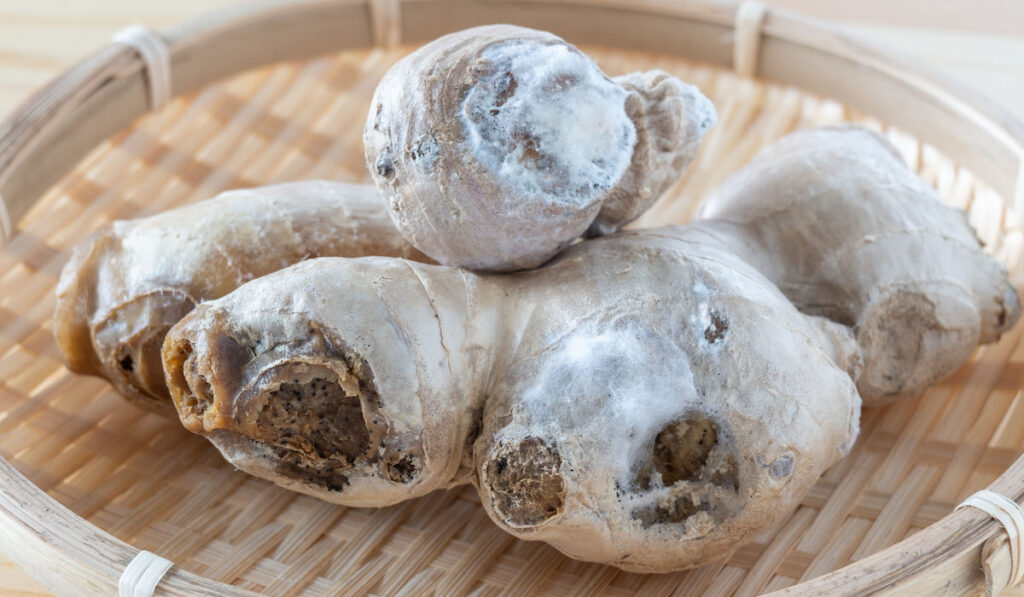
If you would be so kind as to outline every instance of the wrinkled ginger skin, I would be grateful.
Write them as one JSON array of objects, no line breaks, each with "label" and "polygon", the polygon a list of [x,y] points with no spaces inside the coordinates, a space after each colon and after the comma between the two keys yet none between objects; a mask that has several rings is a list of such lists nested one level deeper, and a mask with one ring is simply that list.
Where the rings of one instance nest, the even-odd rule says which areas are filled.
[{"label": "wrinkled ginger skin", "polygon": [[308,181],[224,192],[219,197],[142,219],[114,222],[99,229],[75,249],[58,282],[54,336],[71,371],[107,378],[124,397],[139,405],[173,417],[174,413],[165,384],[160,352],[166,332],[198,303],[225,295],[247,281],[311,257],[326,255],[355,256],[378,254],[428,260],[404,240],[391,223],[384,202],[374,187],[323,181]]},{"label": "wrinkled ginger skin", "polygon": [[[367,165],[377,185],[387,197],[396,225],[412,244],[440,263],[482,271],[512,271],[537,267],[585,232],[598,217],[601,231],[612,231],[638,216],[691,158],[693,149],[714,119],[714,108],[698,91],[661,73],[624,79],[626,87],[612,81],[578,49],[550,33],[506,25],[471,28],[438,39],[397,62],[382,79],[374,94],[364,132]],[[603,202],[613,199],[601,215]]]},{"label": "wrinkled ginger skin", "polygon": [[612,79],[630,92],[626,102],[626,110],[637,129],[637,142],[630,167],[604,200],[600,212],[587,231],[587,236],[600,236],[613,233],[639,217],[678,180],[697,154],[703,136],[716,122],[717,116],[712,104],[695,86],[687,84],[663,71],[656,70],[626,74]]},{"label": "wrinkled ginger skin", "polygon": [[[857,354],[846,327],[800,313],[758,273],[722,248],[693,241],[686,227],[616,235],[579,243],[540,269],[500,277],[385,258],[311,260],[250,283],[223,298],[200,306],[170,332],[164,351],[169,386],[185,426],[210,438],[237,468],[343,505],[380,506],[473,479],[490,516],[516,537],[545,540],[574,557],[650,572],[682,569],[719,557],[785,516],[825,469],[848,451],[856,435],[860,401],[847,371],[856,367]],[[360,401],[364,425],[347,435],[373,437],[365,451],[333,467],[329,451],[307,451],[307,475],[290,467],[294,451],[315,442],[317,421],[341,416],[302,411],[284,426],[309,439],[283,438],[258,424],[260,412],[289,410],[270,371],[287,361],[301,374],[312,360],[361,379],[347,382],[349,396]],[[387,478],[379,464],[390,451],[417,462],[417,473],[403,484]],[[237,361],[219,347],[245,345]],[[330,340],[311,351],[311,333]],[[686,500],[699,494],[703,506]],[[303,404],[321,389],[311,388]]]},{"label": "wrinkled ginger skin", "polygon": [[956,370],[980,343],[992,342],[1019,321],[1020,301],[1003,265],[984,252],[963,211],[947,206],[932,188],[910,171],[894,149],[883,137],[865,129],[845,127],[796,132],[765,148],[754,161],[735,174],[705,199],[698,213],[712,231],[774,283],[804,312],[824,316],[854,329],[865,366],[856,383],[866,405],[874,405],[920,393]]},{"label": "wrinkled ginger skin", "polygon": [[[200,305],[170,331],[163,351],[168,387],[185,428],[208,437],[232,464],[249,473],[321,499],[350,506],[384,506],[464,481],[470,471],[461,458],[475,419],[469,414],[480,410],[498,324],[495,312],[486,306],[500,302],[499,288],[462,270],[425,265],[397,259],[367,257],[362,259],[323,258],[310,260],[250,282],[223,298]],[[316,398],[324,394],[334,397],[321,408]],[[355,446],[343,443],[356,436],[366,439]],[[290,384],[291,395],[282,394],[281,387]]]}]

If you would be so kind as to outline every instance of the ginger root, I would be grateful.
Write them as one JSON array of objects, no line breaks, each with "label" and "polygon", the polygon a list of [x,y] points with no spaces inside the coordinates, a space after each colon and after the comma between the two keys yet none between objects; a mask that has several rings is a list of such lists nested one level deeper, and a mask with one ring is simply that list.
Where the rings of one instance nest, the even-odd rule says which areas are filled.
[{"label": "ginger root", "polygon": [[516,537],[545,540],[572,556],[642,571],[680,570],[720,556],[783,517],[829,465],[847,452],[856,436],[860,401],[850,376],[859,362],[847,328],[800,312],[768,281],[721,244],[709,244],[687,227],[619,234],[576,244],[543,268],[501,277],[389,258],[313,259],[251,282],[222,298],[202,304],[170,330],[163,353],[172,398],[187,429],[206,435],[237,468],[327,500],[357,506],[380,506],[473,480],[490,515]]},{"label": "ginger root", "polygon": [[875,404],[925,387],[961,364],[978,341],[990,341],[1018,321],[1020,304],[1002,266],[982,252],[962,213],[943,205],[877,135],[852,128],[792,134],[708,196],[699,221],[685,226],[614,234],[576,244],[539,269],[501,276],[383,257],[311,260],[243,285],[229,295],[196,308],[168,333],[163,355],[171,396],[186,427],[209,438],[237,468],[336,503],[379,507],[467,481],[473,482],[490,517],[516,537],[546,541],[573,557],[651,573],[705,564],[749,540],[787,514],[825,469],[847,452],[856,437],[861,396]]},{"label": "ginger root", "polygon": [[572,557],[641,572],[662,572],[697,566],[727,554],[788,514],[826,468],[846,454],[857,435],[860,401],[849,375],[860,364],[848,330],[824,319],[800,314],[775,287],[729,251],[694,233],[699,225],[626,233],[573,246],[532,281],[540,288],[529,301],[536,304],[511,356],[504,360],[486,403],[481,434],[474,444],[475,480],[485,509],[502,528],[522,539],[545,541]]},{"label": "ginger root", "polygon": [[825,317],[854,329],[865,367],[855,381],[866,405],[874,405],[922,392],[957,369],[980,343],[991,343],[1017,323],[1021,313],[1020,301],[1003,264],[985,253],[962,211],[947,206],[932,188],[915,175],[883,137],[866,129],[846,127],[797,132],[765,148],[758,157],[705,198],[698,216],[708,221],[703,229],[729,241],[734,250],[780,288],[801,311]]},{"label": "ginger root", "polygon": [[165,382],[160,353],[166,331],[201,301],[221,297],[245,282],[313,256],[357,256],[375,254],[428,260],[402,239],[391,222],[382,199],[373,187],[321,181],[309,181],[225,192],[216,198],[140,220],[114,222],[96,231],[74,251],[59,280],[54,330],[58,345],[71,371],[107,378],[122,395],[143,407],[173,416]]},{"label": "ginger root", "polygon": [[539,269],[507,275],[489,275],[389,258],[316,259],[282,270],[199,307],[169,332],[163,355],[172,397],[186,427],[211,439],[235,467],[342,505],[381,506],[471,480],[489,514],[502,528],[523,539],[544,540],[573,557],[645,572],[677,570],[719,558],[788,514],[824,470],[848,451],[856,436],[861,396],[873,404],[921,390],[961,364],[978,342],[991,341],[1017,321],[1021,306],[1002,266],[983,253],[963,214],[944,205],[879,136],[853,128],[797,133],[777,143],[706,199],[699,221],[685,226],[614,234],[576,244]]},{"label": "ginger root", "polygon": [[689,85],[661,70],[631,73],[612,80],[630,92],[626,100],[626,111],[636,126],[637,140],[630,165],[619,181],[607,194],[596,217],[587,231],[588,237],[611,234],[639,217],[677,180],[696,155],[703,136],[715,122],[716,114],[714,108],[695,86]]},{"label": "ginger root", "polygon": [[586,231],[593,235],[613,232],[642,214],[678,176],[695,155],[701,137],[715,123],[714,107],[697,89],[661,72],[637,73],[611,80],[581,51],[552,34],[514,26],[500,25],[473,28],[439,38],[398,62],[384,77],[374,94],[364,133],[367,164],[378,187],[388,197],[393,219],[405,238],[440,263],[490,271],[510,271],[539,266]]},{"label": "ginger root", "polygon": [[498,312],[491,307],[501,301],[499,286],[460,269],[425,265],[394,258],[370,257],[358,259],[323,258],[310,260],[253,281],[222,298],[202,304],[168,333],[163,352],[168,387],[182,422],[188,430],[206,435],[235,467],[300,492],[351,506],[382,506],[448,486],[469,473],[459,471],[481,399],[499,333]]}]

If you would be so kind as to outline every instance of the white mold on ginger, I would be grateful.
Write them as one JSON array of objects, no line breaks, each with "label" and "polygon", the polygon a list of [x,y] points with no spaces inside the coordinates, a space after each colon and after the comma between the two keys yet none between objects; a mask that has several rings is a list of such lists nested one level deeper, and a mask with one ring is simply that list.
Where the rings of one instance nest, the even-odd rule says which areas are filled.
[{"label": "white mold on ginger", "polygon": [[627,91],[604,76],[587,57],[565,44],[539,45],[523,40],[512,40],[488,46],[480,55],[480,62],[488,65],[466,96],[460,116],[467,135],[466,147],[495,178],[502,192],[520,200],[503,207],[511,211],[527,202],[563,206],[569,210],[583,209],[595,202],[620,178],[628,166],[636,138],[636,129],[623,108]]},{"label": "white mold on ginger", "polygon": [[390,200],[391,214],[403,235],[416,247],[443,264],[488,271],[510,271],[538,266],[586,231],[596,235],[614,231],[639,216],[682,171],[691,160],[702,135],[714,123],[714,108],[697,90],[661,72],[611,80],[581,51],[550,33],[501,25],[475,28],[442,37],[401,60],[385,75],[374,95],[364,132],[367,164],[377,185]]},{"label": "white mold on ginger", "polygon": [[621,234],[575,245],[517,287],[533,285],[527,329],[517,335],[516,350],[497,367],[501,372],[484,408],[482,433],[473,446],[478,486],[485,509],[501,527],[523,539],[546,541],[574,558],[612,564],[630,571],[661,572],[695,566],[717,558],[750,539],[788,513],[824,469],[848,452],[857,433],[860,401],[848,372],[857,360],[851,334],[840,325],[799,313],[779,291],[720,242],[709,241],[693,226]]},{"label": "white mold on ginger", "polygon": [[[605,454],[617,475],[614,482],[624,487],[632,484],[632,465],[641,459],[645,446],[635,441],[636,437],[653,437],[661,427],[680,415],[680,405],[695,403],[697,396],[688,356],[682,348],[654,330],[641,328],[638,322],[626,319],[603,325],[599,331],[592,325],[573,330],[567,337],[558,338],[544,354],[542,364],[530,383],[523,385],[516,408],[527,423],[530,436],[555,438],[565,429],[571,429],[586,437],[592,436],[607,447]],[[505,427],[495,434],[494,443],[508,444],[521,441],[526,437],[521,429]],[[614,396],[614,400],[606,401],[585,398],[600,395]]]}]

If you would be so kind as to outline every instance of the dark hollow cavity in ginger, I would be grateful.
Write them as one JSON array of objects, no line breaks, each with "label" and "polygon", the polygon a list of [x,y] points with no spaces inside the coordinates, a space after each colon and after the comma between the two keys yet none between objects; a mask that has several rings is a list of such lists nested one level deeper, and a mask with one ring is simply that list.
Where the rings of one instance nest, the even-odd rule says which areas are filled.
[{"label": "dark hollow cavity in ginger", "polygon": [[495,457],[486,464],[486,475],[495,510],[507,524],[524,527],[537,525],[559,514],[563,508],[566,491],[566,486],[560,472],[561,458],[556,448],[538,437],[527,437],[514,447],[500,446]]},{"label": "dark hollow cavity in ginger", "polygon": [[669,494],[654,502],[634,509],[631,515],[646,527],[656,524],[682,522],[699,512],[706,512],[718,523],[734,511],[738,500],[739,478],[735,457],[729,452],[726,441],[717,423],[711,419],[700,415],[695,415],[668,424],[660,430],[653,441],[650,464],[640,468],[635,481],[636,490],[646,492],[661,488],[670,488]]},{"label": "dark hollow cavity in ginger", "polygon": [[258,428],[265,431],[260,439],[275,447],[297,453],[300,459],[326,460],[346,468],[368,452],[370,435],[364,421],[359,396],[349,396],[335,378],[315,377],[305,381],[294,380],[282,384],[272,392],[258,414],[256,421]]},{"label": "dark hollow cavity in ginger", "polygon": [[661,475],[663,484],[668,487],[680,480],[692,481],[698,480],[710,453],[717,443],[718,435],[716,427],[710,419],[688,419],[671,424],[663,428],[656,436],[652,453],[652,461],[655,468]]}]

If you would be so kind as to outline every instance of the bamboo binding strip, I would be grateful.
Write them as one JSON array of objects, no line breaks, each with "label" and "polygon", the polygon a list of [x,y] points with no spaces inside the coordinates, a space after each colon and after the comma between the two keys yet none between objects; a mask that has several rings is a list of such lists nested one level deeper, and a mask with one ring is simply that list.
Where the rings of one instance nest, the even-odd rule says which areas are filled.
[{"label": "bamboo binding strip", "polygon": [[143,549],[131,560],[122,573],[118,582],[118,591],[119,597],[152,597],[158,585],[173,565],[173,562]]},{"label": "bamboo binding strip", "polygon": [[170,51],[167,45],[157,32],[141,25],[132,25],[116,33],[112,39],[113,43],[126,45],[136,50],[145,64],[145,76],[148,84],[149,110],[158,110],[164,107],[173,95],[171,89],[171,74]]},{"label": "bamboo binding strip", "polygon": [[[675,54],[834,96],[874,114],[945,150],[1006,197],[1015,197],[1019,214],[1024,198],[1019,182],[1024,166],[1024,131],[1012,118],[969,93],[806,20],[784,13],[718,3],[671,3],[652,0],[637,6],[624,0],[579,4],[574,0],[331,0],[286,3],[277,1],[205,17],[166,32],[169,60],[147,64],[134,47],[117,44],[103,49],[43,89],[0,128],[0,192],[7,200],[12,226],[22,218],[40,194],[94,146],[144,113],[163,96],[158,87],[160,63],[176,93],[185,93],[233,73],[281,59],[299,59],[345,49],[425,41],[452,30],[499,20],[548,29],[578,43],[596,43]],[[907,539],[845,568],[785,590],[790,595],[852,594],[903,587],[926,593],[956,580],[964,593],[981,587],[973,579],[983,557],[987,568],[1011,580],[1015,557],[1001,527],[977,509],[960,509]],[[41,576],[63,576],[67,593],[83,587],[110,593],[141,552],[85,521],[34,486],[8,463],[0,460],[0,544],[29,544],[49,558],[14,560]],[[158,587],[173,594],[247,594],[238,588],[214,582],[174,566]],[[989,488],[1019,503],[1024,495],[1024,460],[1018,460]],[[52,532],[58,527],[88,540],[71,542]],[[46,509],[24,505],[46,503]]]},{"label": "bamboo binding strip", "polygon": [[[1011,558],[1010,566],[1006,580],[995,578],[996,574],[990,565],[985,565],[986,579],[986,593],[997,594],[1007,586],[1018,587],[1024,582],[1024,566],[1022,566],[1022,553],[1024,553],[1024,508],[1012,500],[1001,494],[988,490],[981,490],[967,498],[958,508],[973,507],[979,509],[998,521],[1005,530]],[[995,537],[990,542],[1000,540],[1004,537]]]},{"label": "bamboo binding strip", "polygon": [[760,57],[760,46],[762,25],[768,11],[767,7],[759,2],[751,1],[745,1],[740,4],[736,12],[734,50],[733,54],[734,70],[742,77],[754,77],[757,72],[757,63]]}]

